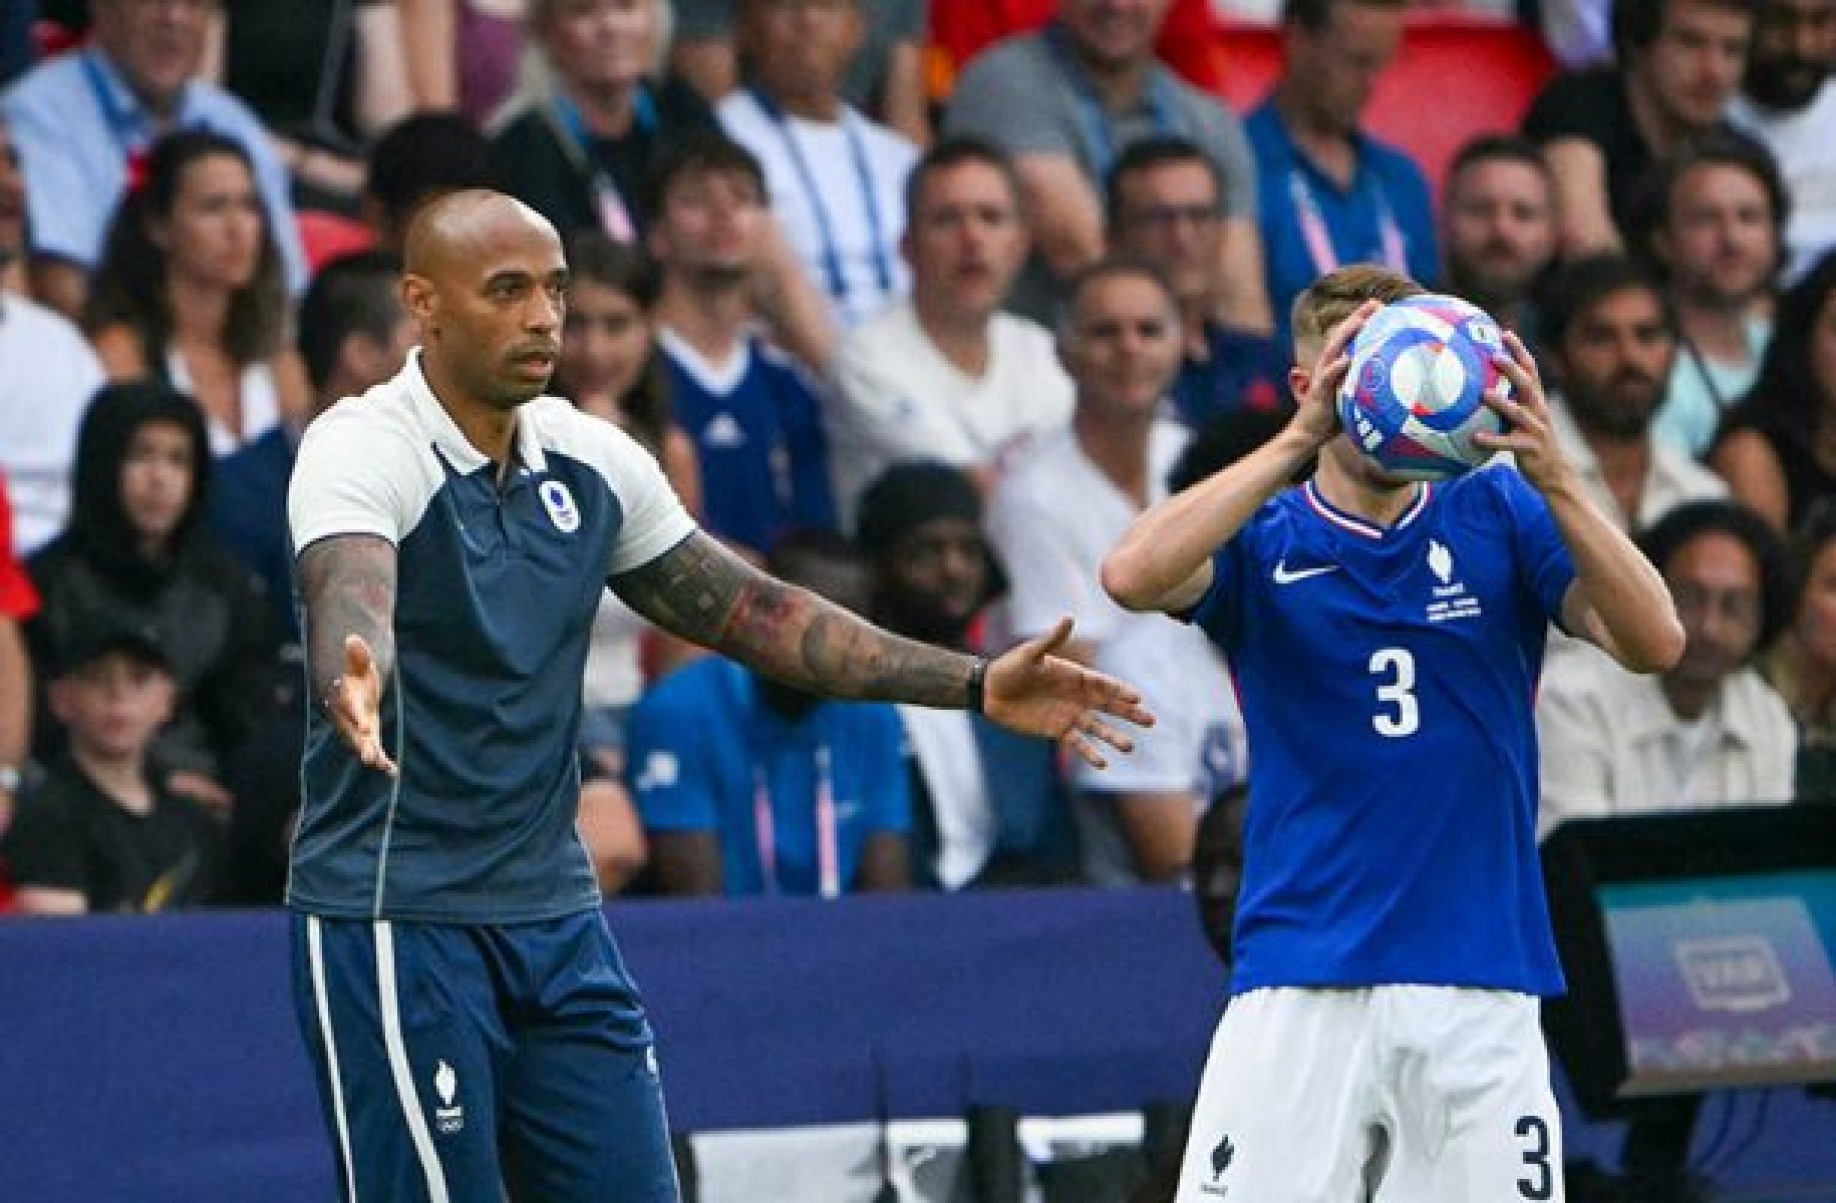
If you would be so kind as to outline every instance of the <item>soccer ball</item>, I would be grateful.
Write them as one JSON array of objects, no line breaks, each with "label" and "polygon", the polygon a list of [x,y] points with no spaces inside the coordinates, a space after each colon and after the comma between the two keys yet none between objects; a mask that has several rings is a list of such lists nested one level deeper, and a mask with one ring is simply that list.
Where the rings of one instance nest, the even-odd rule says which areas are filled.
[{"label": "soccer ball", "polygon": [[1492,356],[1503,347],[1500,327],[1485,311],[1457,297],[1426,293],[1383,306],[1361,329],[1350,347],[1351,363],[1337,398],[1339,418],[1354,444],[1391,475],[1411,480],[1436,480],[1458,475],[1488,460],[1493,452],[1473,442],[1479,432],[1500,433],[1505,423],[1481,398],[1502,380]]}]

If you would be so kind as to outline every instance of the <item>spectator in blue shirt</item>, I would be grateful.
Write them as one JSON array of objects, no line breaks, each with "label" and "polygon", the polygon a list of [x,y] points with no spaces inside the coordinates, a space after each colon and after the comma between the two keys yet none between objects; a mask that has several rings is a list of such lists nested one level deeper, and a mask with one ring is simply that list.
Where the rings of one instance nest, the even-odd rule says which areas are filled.
[{"label": "spectator in blue shirt", "polygon": [[705,525],[713,534],[759,554],[790,530],[836,528],[837,521],[815,381],[795,363],[754,332],[761,315],[755,298],[775,272],[770,249],[774,234],[762,168],[751,152],[720,134],[703,134],[678,140],[657,171],[648,244],[664,275],[657,316],[676,419],[694,441],[701,466]]},{"label": "spectator in blue shirt", "polygon": [[[776,683],[731,660],[711,656],[694,662],[658,682],[634,710],[629,732],[631,788],[650,840],[653,884],[666,894],[791,895],[830,897],[857,891],[903,889],[912,881],[908,840],[912,817],[897,708],[887,703],[831,701]],[[821,531],[793,533],[775,546],[765,560],[768,571],[857,613],[865,613],[871,596],[868,566],[841,535]]]},{"label": "spectator in blue shirt", "polygon": [[1288,310],[1294,298],[1317,278],[1344,265],[1371,261],[1430,285],[1440,277],[1430,190],[1421,168],[1401,149],[1377,140],[1360,127],[1378,76],[1393,59],[1403,32],[1405,0],[1286,0],[1282,17],[1285,68],[1270,96],[1246,121],[1246,131],[1255,154],[1260,192],[1258,209],[1267,265],[1268,290],[1278,324],[1277,345],[1288,345]]}]

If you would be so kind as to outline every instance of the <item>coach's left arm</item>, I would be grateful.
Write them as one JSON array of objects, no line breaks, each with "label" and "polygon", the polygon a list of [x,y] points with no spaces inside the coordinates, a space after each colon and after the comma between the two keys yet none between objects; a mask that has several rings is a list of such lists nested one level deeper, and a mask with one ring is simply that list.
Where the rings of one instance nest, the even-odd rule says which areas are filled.
[{"label": "coach's left arm", "polygon": [[1479,436],[1489,447],[1513,452],[1519,471],[1540,492],[1575,563],[1576,578],[1563,600],[1561,620],[1567,630],[1597,645],[1630,671],[1650,673],[1667,671],[1682,655],[1685,636],[1663,577],[1630,540],[1588,497],[1578,474],[1556,442],[1549,406],[1533,358],[1515,334],[1505,333],[1507,353],[1498,358],[1500,369],[1515,388],[1511,399],[1491,394],[1487,402],[1507,420],[1508,430],[1500,436]]},{"label": "coach's left arm", "polygon": [[991,719],[1019,732],[1060,740],[1093,765],[1103,766],[1102,743],[1127,752],[1131,739],[1102,720],[1105,713],[1142,725],[1153,722],[1135,690],[1108,676],[1088,670],[1055,653],[1070,639],[1071,621],[990,661],[894,635],[805,589],[790,585],[755,568],[706,533],[698,532],[656,559],[611,579],[613,590],[634,610],[670,632],[720,651],[789,686],[830,697],[892,701],[949,709],[982,709]]}]

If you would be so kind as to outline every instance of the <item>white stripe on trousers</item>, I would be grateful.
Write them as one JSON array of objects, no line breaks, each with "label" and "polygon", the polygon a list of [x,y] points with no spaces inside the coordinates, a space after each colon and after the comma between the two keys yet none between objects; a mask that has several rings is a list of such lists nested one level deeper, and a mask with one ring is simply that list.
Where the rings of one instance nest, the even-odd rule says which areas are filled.
[{"label": "white stripe on trousers", "polygon": [[374,923],[380,1008],[386,1048],[401,1107],[424,1174],[430,1203],[451,1203],[440,1160],[419,1101],[405,1046],[400,1019],[392,928],[390,922],[378,920]]},{"label": "white stripe on trousers", "polygon": [[323,954],[321,920],[316,916],[307,916],[309,968],[319,1029],[328,1068],[329,1087],[347,1203],[357,1203],[356,1182],[336,1044],[329,1005]]}]

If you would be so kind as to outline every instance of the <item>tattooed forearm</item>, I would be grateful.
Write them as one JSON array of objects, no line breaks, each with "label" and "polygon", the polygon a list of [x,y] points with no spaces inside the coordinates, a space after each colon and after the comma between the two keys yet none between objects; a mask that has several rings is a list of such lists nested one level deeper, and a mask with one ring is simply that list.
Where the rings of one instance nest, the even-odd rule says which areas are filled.
[{"label": "tattooed forearm", "polygon": [[610,582],[618,596],[640,614],[671,633],[705,646],[716,646],[735,607],[738,594],[751,578],[761,575],[711,537],[697,532],[668,552],[633,571],[619,575]]},{"label": "tattooed forearm", "polygon": [[387,681],[394,663],[393,617],[396,589],[397,555],[394,545],[378,536],[334,536],[310,545],[299,557],[298,571],[304,607],[309,679],[315,699],[325,698],[344,669],[346,636],[356,633],[369,645],[380,676]]},{"label": "tattooed forearm", "polygon": [[826,696],[898,701],[941,707],[963,707],[969,700],[974,658],[891,634],[804,589],[791,586],[762,573],[705,534],[696,534],[667,554],[611,582],[620,596],[639,613],[675,634],[723,652],[784,683]]}]

